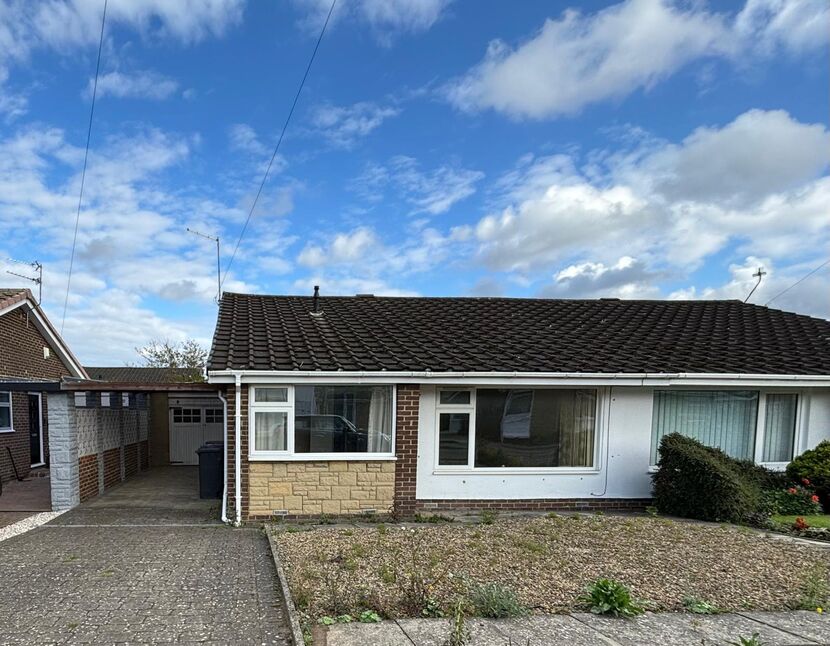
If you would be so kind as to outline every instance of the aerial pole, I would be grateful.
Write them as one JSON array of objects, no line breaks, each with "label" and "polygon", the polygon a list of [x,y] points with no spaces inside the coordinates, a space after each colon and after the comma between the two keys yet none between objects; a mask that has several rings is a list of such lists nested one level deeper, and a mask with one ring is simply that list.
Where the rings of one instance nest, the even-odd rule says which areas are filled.
[{"label": "aerial pole", "polygon": [[217,279],[217,294],[215,300],[217,304],[221,301],[221,275],[220,252],[220,238],[216,236],[212,236],[198,231],[187,226],[187,231],[204,238],[215,242],[216,248]]}]

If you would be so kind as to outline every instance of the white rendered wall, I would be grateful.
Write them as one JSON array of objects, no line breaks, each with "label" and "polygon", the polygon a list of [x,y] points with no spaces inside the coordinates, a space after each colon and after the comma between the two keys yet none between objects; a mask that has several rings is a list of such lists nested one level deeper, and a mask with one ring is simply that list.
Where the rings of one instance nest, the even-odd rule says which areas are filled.
[{"label": "white rendered wall", "polygon": [[809,393],[808,408],[803,414],[806,419],[806,428],[803,437],[802,451],[813,448],[823,440],[830,440],[830,389],[815,389]]}]

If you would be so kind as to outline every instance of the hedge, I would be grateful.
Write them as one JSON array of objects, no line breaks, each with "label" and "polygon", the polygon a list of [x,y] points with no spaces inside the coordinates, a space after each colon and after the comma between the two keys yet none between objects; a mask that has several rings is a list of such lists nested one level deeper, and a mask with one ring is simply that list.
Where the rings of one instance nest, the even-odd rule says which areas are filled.
[{"label": "hedge", "polygon": [[799,483],[806,479],[810,482],[810,485],[816,489],[819,495],[826,499],[830,493],[830,443],[826,440],[820,443],[813,449],[806,451],[794,459],[787,467],[787,475],[795,482]]},{"label": "hedge", "polygon": [[708,447],[693,439],[674,433],[662,437],[659,449],[658,471],[652,476],[654,488],[654,502],[658,510],[671,515],[708,521],[743,523],[750,521],[763,511],[762,490],[781,486],[781,477],[751,462],[737,460],[730,457],[721,450]]}]

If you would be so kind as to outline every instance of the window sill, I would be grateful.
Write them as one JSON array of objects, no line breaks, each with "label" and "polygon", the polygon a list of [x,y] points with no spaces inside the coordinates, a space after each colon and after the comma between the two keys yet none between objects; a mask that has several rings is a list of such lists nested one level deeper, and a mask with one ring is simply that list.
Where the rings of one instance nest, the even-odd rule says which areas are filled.
[{"label": "window sill", "polygon": [[7,434],[14,433],[16,429],[12,428],[0,428],[0,434]]},{"label": "window sill", "polygon": [[586,475],[594,476],[601,473],[601,469],[587,468],[551,467],[549,468],[489,468],[445,469],[438,468],[433,470],[432,475],[451,475],[455,476],[464,475],[468,476],[477,475],[492,475],[496,476],[507,475],[547,475],[558,476],[575,475],[573,476]]},{"label": "window sill", "polygon": [[334,461],[358,461],[362,462],[375,461],[397,461],[396,455],[382,454],[360,453],[319,453],[297,454],[276,453],[268,454],[259,453],[249,455],[248,460],[252,462],[311,462]]}]

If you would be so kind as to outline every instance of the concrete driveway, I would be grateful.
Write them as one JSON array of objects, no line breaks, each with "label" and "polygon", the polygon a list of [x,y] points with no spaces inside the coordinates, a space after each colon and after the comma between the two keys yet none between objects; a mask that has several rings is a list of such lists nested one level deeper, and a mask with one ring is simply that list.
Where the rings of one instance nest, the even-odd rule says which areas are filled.
[{"label": "concrete driveway", "polygon": [[216,521],[217,501],[200,501],[196,495],[196,471],[191,467],[170,467],[150,471],[28,533],[0,542],[3,592],[0,596],[0,644],[163,642],[258,644],[289,644],[289,634],[267,541],[259,528],[231,529]]}]

